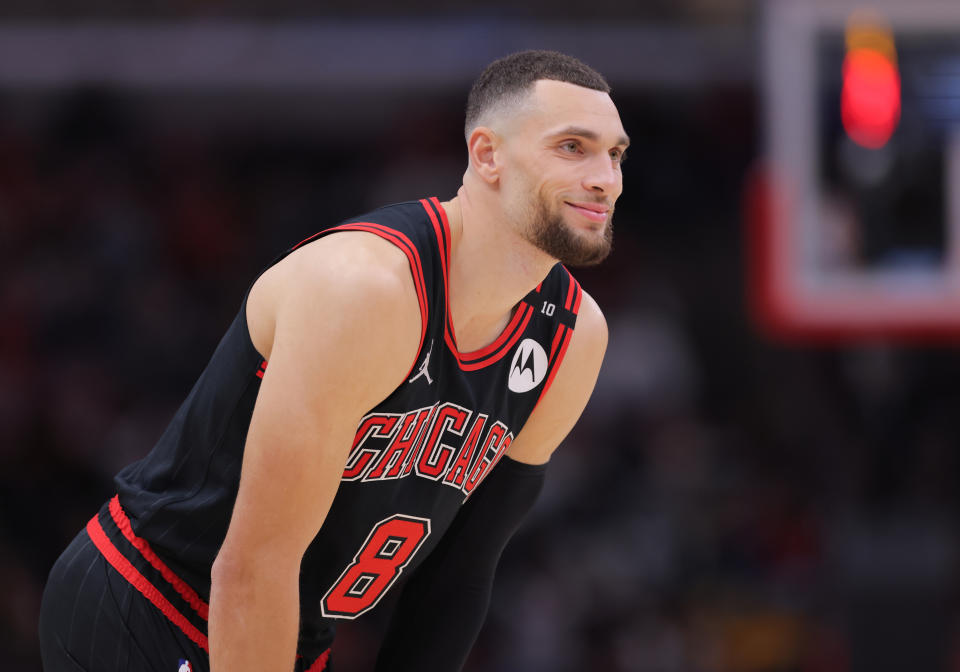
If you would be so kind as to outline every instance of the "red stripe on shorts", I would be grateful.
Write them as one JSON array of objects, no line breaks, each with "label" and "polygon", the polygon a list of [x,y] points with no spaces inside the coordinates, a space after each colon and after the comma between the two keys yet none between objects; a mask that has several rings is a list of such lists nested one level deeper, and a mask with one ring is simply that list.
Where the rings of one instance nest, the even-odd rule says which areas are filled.
[{"label": "red stripe on shorts", "polygon": [[101,553],[114,569],[142,594],[191,640],[209,654],[208,638],[198,629],[165,598],[156,587],[133,566],[110,541],[103,529],[96,515],[87,524],[86,530],[91,539]]},{"label": "red stripe on shorts", "polygon": [[117,494],[110,500],[109,509],[115,523],[125,537],[179,594],[204,620],[208,620],[209,607],[190,586],[173,572],[154,552],[147,541],[135,535],[133,531],[129,519],[121,507]]},{"label": "red stripe on shorts", "polygon": [[330,653],[330,649],[328,649],[322,653],[307,670],[306,672],[320,672],[326,668]]}]

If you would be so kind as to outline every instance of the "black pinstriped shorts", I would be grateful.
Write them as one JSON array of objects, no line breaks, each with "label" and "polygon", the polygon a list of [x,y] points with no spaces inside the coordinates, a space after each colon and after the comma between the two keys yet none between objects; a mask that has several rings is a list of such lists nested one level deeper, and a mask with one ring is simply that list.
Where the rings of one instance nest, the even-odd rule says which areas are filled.
[{"label": "black pinstriped shorts", "polygon": [[208,672],[209,656],[110,565],[84,529],[77,535],[52,568],[43,595],[39,629],[44,672],[181,672]]},{"label": "black pinstriped shorts", "polygon": [[[209,668],[207,629],[208,604],[157,556],[146,541],[136,536],[118,500],[115,496],[102,507],[59,558],[50,573],[43,597],[40,622],[41,653],[45,672],[133,672],[207,672]],[[328,645],[309,641],[301,644],[307,657],[297,656],[294,672],[333,672]]]}]

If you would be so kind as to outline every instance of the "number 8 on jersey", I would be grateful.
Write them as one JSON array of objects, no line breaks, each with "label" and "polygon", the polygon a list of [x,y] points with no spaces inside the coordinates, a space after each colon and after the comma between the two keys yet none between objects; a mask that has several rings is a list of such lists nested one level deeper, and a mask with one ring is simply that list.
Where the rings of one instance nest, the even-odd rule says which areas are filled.
[{"label": "number 8 on jersey", "polygon": [[349,566],[344,571],[322,600],[322,610],[325,617],[353,619],[373,608],[401,574],[402,570],[411,560],[430,533],[430,519],[397,514],[376,524]]}]

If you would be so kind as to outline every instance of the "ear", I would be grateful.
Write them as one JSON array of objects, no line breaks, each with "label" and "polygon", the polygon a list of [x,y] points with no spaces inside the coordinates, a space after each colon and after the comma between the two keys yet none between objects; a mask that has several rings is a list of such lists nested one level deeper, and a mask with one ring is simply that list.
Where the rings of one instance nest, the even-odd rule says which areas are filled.
[{"label": "ear", "polygon": [[493,184],[499,180],[499,167],[497,163],[496,151],[500,144],[501,140],[497,133],[488,127],[478,126],[470,134],[467,140],[469,161],[470,166],[486,183]]}]

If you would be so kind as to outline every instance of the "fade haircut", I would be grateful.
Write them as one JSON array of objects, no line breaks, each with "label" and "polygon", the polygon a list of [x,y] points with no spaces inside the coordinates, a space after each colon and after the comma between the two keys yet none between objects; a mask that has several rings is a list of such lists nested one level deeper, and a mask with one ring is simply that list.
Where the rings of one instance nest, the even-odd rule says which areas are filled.
[{"label": "fade haircut", "polygon": [[468,96],[465,123],[466,138],[487,112],[513,102],[519,102],[537,80],[556,80],[607,93],[612,90],[602,75],[576,58],[556,51],[529,50],[511,54],[493,62],[485,69],[474,83]]}]

